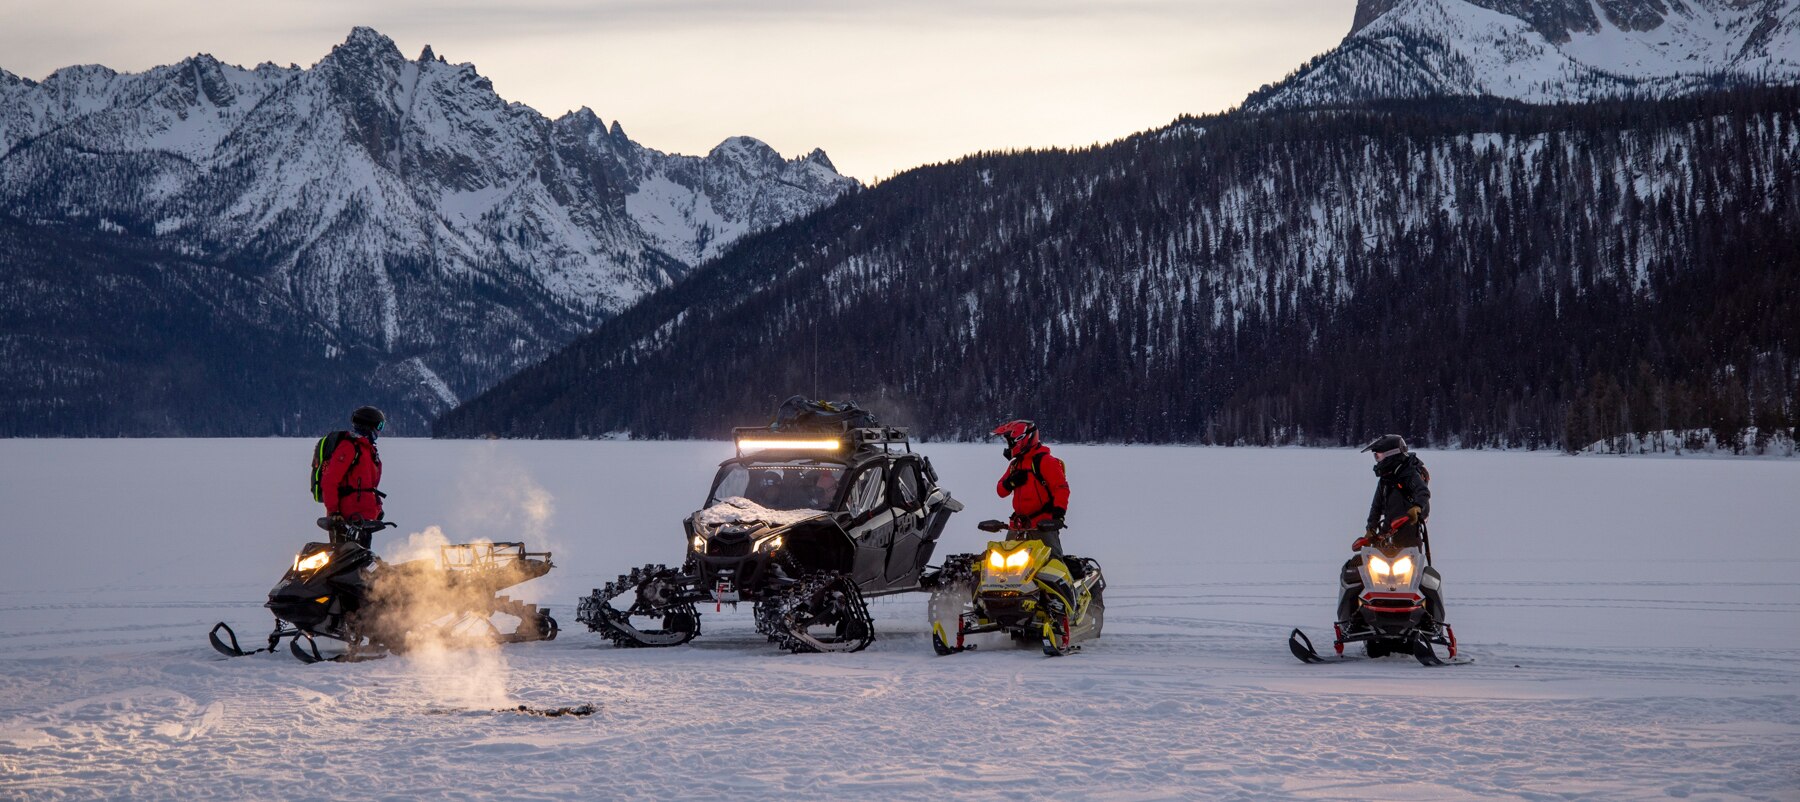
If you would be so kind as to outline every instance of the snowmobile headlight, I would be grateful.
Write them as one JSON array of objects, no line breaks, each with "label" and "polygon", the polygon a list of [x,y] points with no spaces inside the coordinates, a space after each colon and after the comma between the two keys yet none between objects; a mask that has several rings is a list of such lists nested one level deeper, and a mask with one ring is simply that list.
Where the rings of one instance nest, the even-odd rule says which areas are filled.
[{"label": "snowmobile headlight", "polygon": [[1029,552],[1025,549],[1020,549],[1007,556],[1005,563],[1006,567],[1010,569],[1015,569],[1024,567],[1029,560]]},{"label": "snowmobile headlight", "polygon": [[1392,573],[1392,567],[1386,560],[1379,556],[1370,555],[1369,564],[1372,575],[1379,577],[1387,576]]},{"label": "snowmobile headlight", "polygon": [[997,550],[990,550],[988,560],[989,567],[996,570],[1004,569],[1006,562],[1005,557]]},{"label": "snowmobile headlight", "polygon": [[320,551],[303,558],[297,555],[293,567],[295,571],[303,572],[316,570],[322,568],[330,562],[330,553],[326,551]]},{"label": "snowmobile headlight", "polygon": [[782,535],[775,535],[757,541],[754,546],[755,552],[773,552],[782,548],[784,542]]},{"label": "snowmobile headlight", "polygon": [[691,542],[691,547],[694,552],[698,554],[705,554],[707,542],[705,537],[701,535],[695,535]]},{"label": "snowmobile headlight", "polygon": [[1411,557],[1403,555],[1393,562],[1391,568],[1391,583],[1397,585],[1411,583],[1414,563]]}]

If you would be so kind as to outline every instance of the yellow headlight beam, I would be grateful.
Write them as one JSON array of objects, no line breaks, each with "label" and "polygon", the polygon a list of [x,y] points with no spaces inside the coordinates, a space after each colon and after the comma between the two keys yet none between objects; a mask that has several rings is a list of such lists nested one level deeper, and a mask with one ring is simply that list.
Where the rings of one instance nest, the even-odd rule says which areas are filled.
[{"label": "yellow headlight beam", "polygon": [[1402,556],[1392,564],[1392,573],[1399,576],[1409,575],[1413,569],[1413,562],[1410,556]]},{"label": "yellow headlight beam", "polygon": [[1393,572],[1392,568],[1388,562],[1379,556],[1371,556],[1370,561],[1372,575],[1383,576],[1389,575]]},{"label": "yellow headlight beam", "polygon": [[1019,568],[1025,566],[1030,558],[1027,550],[1021,549],[1007,556],[1005,563],[1006,567],[1011,568]]},{"label": "yellow headlight beam", "polygon": [[1005,566],[1005,559],[1000,552],[991,550],[989,553],[988,562],[989,566],[994,569],[1003,569]]},{"label": "yellow headlight beam", "polygon": [[321,551],[303,559],[297,557],[293,568],[298,571],[312,571],[323,567],[330,562],[330,552]]},{"label": "yellow headlight beam", "polygon": [[811,440],[787,439],[742,439],[737,441],[739,449],[756,450],[801,450],[838,451],[842,446],[842,442],[837,439]]}]

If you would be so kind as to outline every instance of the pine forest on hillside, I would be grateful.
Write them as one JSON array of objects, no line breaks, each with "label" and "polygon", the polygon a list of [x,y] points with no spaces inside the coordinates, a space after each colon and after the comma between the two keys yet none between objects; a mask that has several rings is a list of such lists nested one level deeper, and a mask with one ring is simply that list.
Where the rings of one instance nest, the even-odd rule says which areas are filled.
[{"label": "pine forest on hillside", "polygon": [[1800,419],[1800,90],[1733,89],[1686,99],[1535,108],[1501,101],[1412,102],[1359,110],[1193,118],[1110,145],[1077,152],[988,153],[905,173],[786,226],[747,238],[727,255],[440,419],[437,435],[711,437],[766,418],[777,400],[795,392],[855,398],[930,437],[978,437],[998,419],[1032,416],[1059,440],[1344,445],[1394,430],[1434,445],[1573,448],[1630,432],[1711,429],[1732,443],[1751,425],[1765,438]]}]

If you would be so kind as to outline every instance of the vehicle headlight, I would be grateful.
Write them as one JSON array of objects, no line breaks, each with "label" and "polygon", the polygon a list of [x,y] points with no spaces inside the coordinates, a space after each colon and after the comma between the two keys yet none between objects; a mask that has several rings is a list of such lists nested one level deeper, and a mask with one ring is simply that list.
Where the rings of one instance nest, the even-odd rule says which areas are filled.
[{"label": "vehicle headlight", "polygon": [[1004,553],[997,549],[990,550],[987,562],[990,568],[997,571],[1011,571],[1020,569],[1027,565],[1030,559],[1029,550],[1024,547],[1010,553]]},{"label": "vehicle headlight", "polygon": [[1412,575],[1414,568],[1414,562],[1410,556],[1402,556],[1392,563],[1392,577],[1390,581],[1395,585],[1408,584],[1412,581]]},{"label": "vehicle headlight", "polygon": [[330,553],[326,551],[321,551],[303,558],[297,555],[293,566],[294,570],[303,572],[317,570],[327,565],[330,561]]},{"label": "vehicle headlight", "polygon": [[1372,576],[1381,577],[1386,576],[1392,573],[1392,567],[1386,560],[1379,556],[1371,555],[1369,559],[1369,564]]},{"label": "vehicle headlight", "polygon": [[784,543],[782,535],[775,535],[757,541],[754,546],[755,552],[773,552],[781,549]]},{"label": "vehicle headlight", "polygon": [[698,554],[705,554],[707,542],[705,537],[701,535],[696,535],[692,538],[691,547],[694,552]]}]

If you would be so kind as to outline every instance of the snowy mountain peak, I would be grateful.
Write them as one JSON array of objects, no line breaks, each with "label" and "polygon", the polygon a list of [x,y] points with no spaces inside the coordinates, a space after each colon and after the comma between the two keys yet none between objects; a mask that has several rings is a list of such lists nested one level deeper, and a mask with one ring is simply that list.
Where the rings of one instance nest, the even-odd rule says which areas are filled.
[{"label": "snowy mountain peak", "polygon": [[707,159],[729,162],[744,168],[764,172],[777,168],[783,160],[779,153],[762,141],[749,136],[735,136],[726,139],[709,152]]},{"label": "snowy mountain peak", "polygon": [[817,164],[799,181],[780,154],[752,137],[733,138],[705,157],[667,154],[633,143],[616,120],[609,127],[587,108],[553,121],[526,106],[505,101],[471,64],[449,64],[428,47],[410,62],[387,36],[361,26],[310,68],[263,66],[247,71],[204,54],[132,75],[97,66],[65,67],[38,84],[21,79],[0,80],[0,217],[145,239],[138,246],[228,263],[263,282],[268,302],[297,307],[327,333],[333,353],[373,350],[382,355],[383,382],[417,389],[416,421],[539,356],[725,248],[739,236],[808,213],[856,184]]},{"label": "snowy mountain peak", "polygon": [[1703,91],[1723,83],[1756,84],[1800,82],[1800,0],[1359,0],[1351,32],[1338,47],[1306,64],[1284,82],[1258,90],[1245,101],[1245,109],[1260,110],[1330,106],[1390,99],[1440,97],[1494,97],[1534,103],[1563,103],[1622,97],[1667,97]]},{"label": "snowy mountain peak", "polygon": [[835,166],[829,158],[824,150],[820,148],[816,148],[803,157],[801,161],[829,170],[835,173]]},{"label": "snowy mountain peak", "polygon": [[333,54],[343,51],[349,53],[367,53],[385,57],[391,54],[394,57],[401,57],[396,42],[372,28],[364,26],[358,26],[353,28],[343,43],[333,48]]}]

